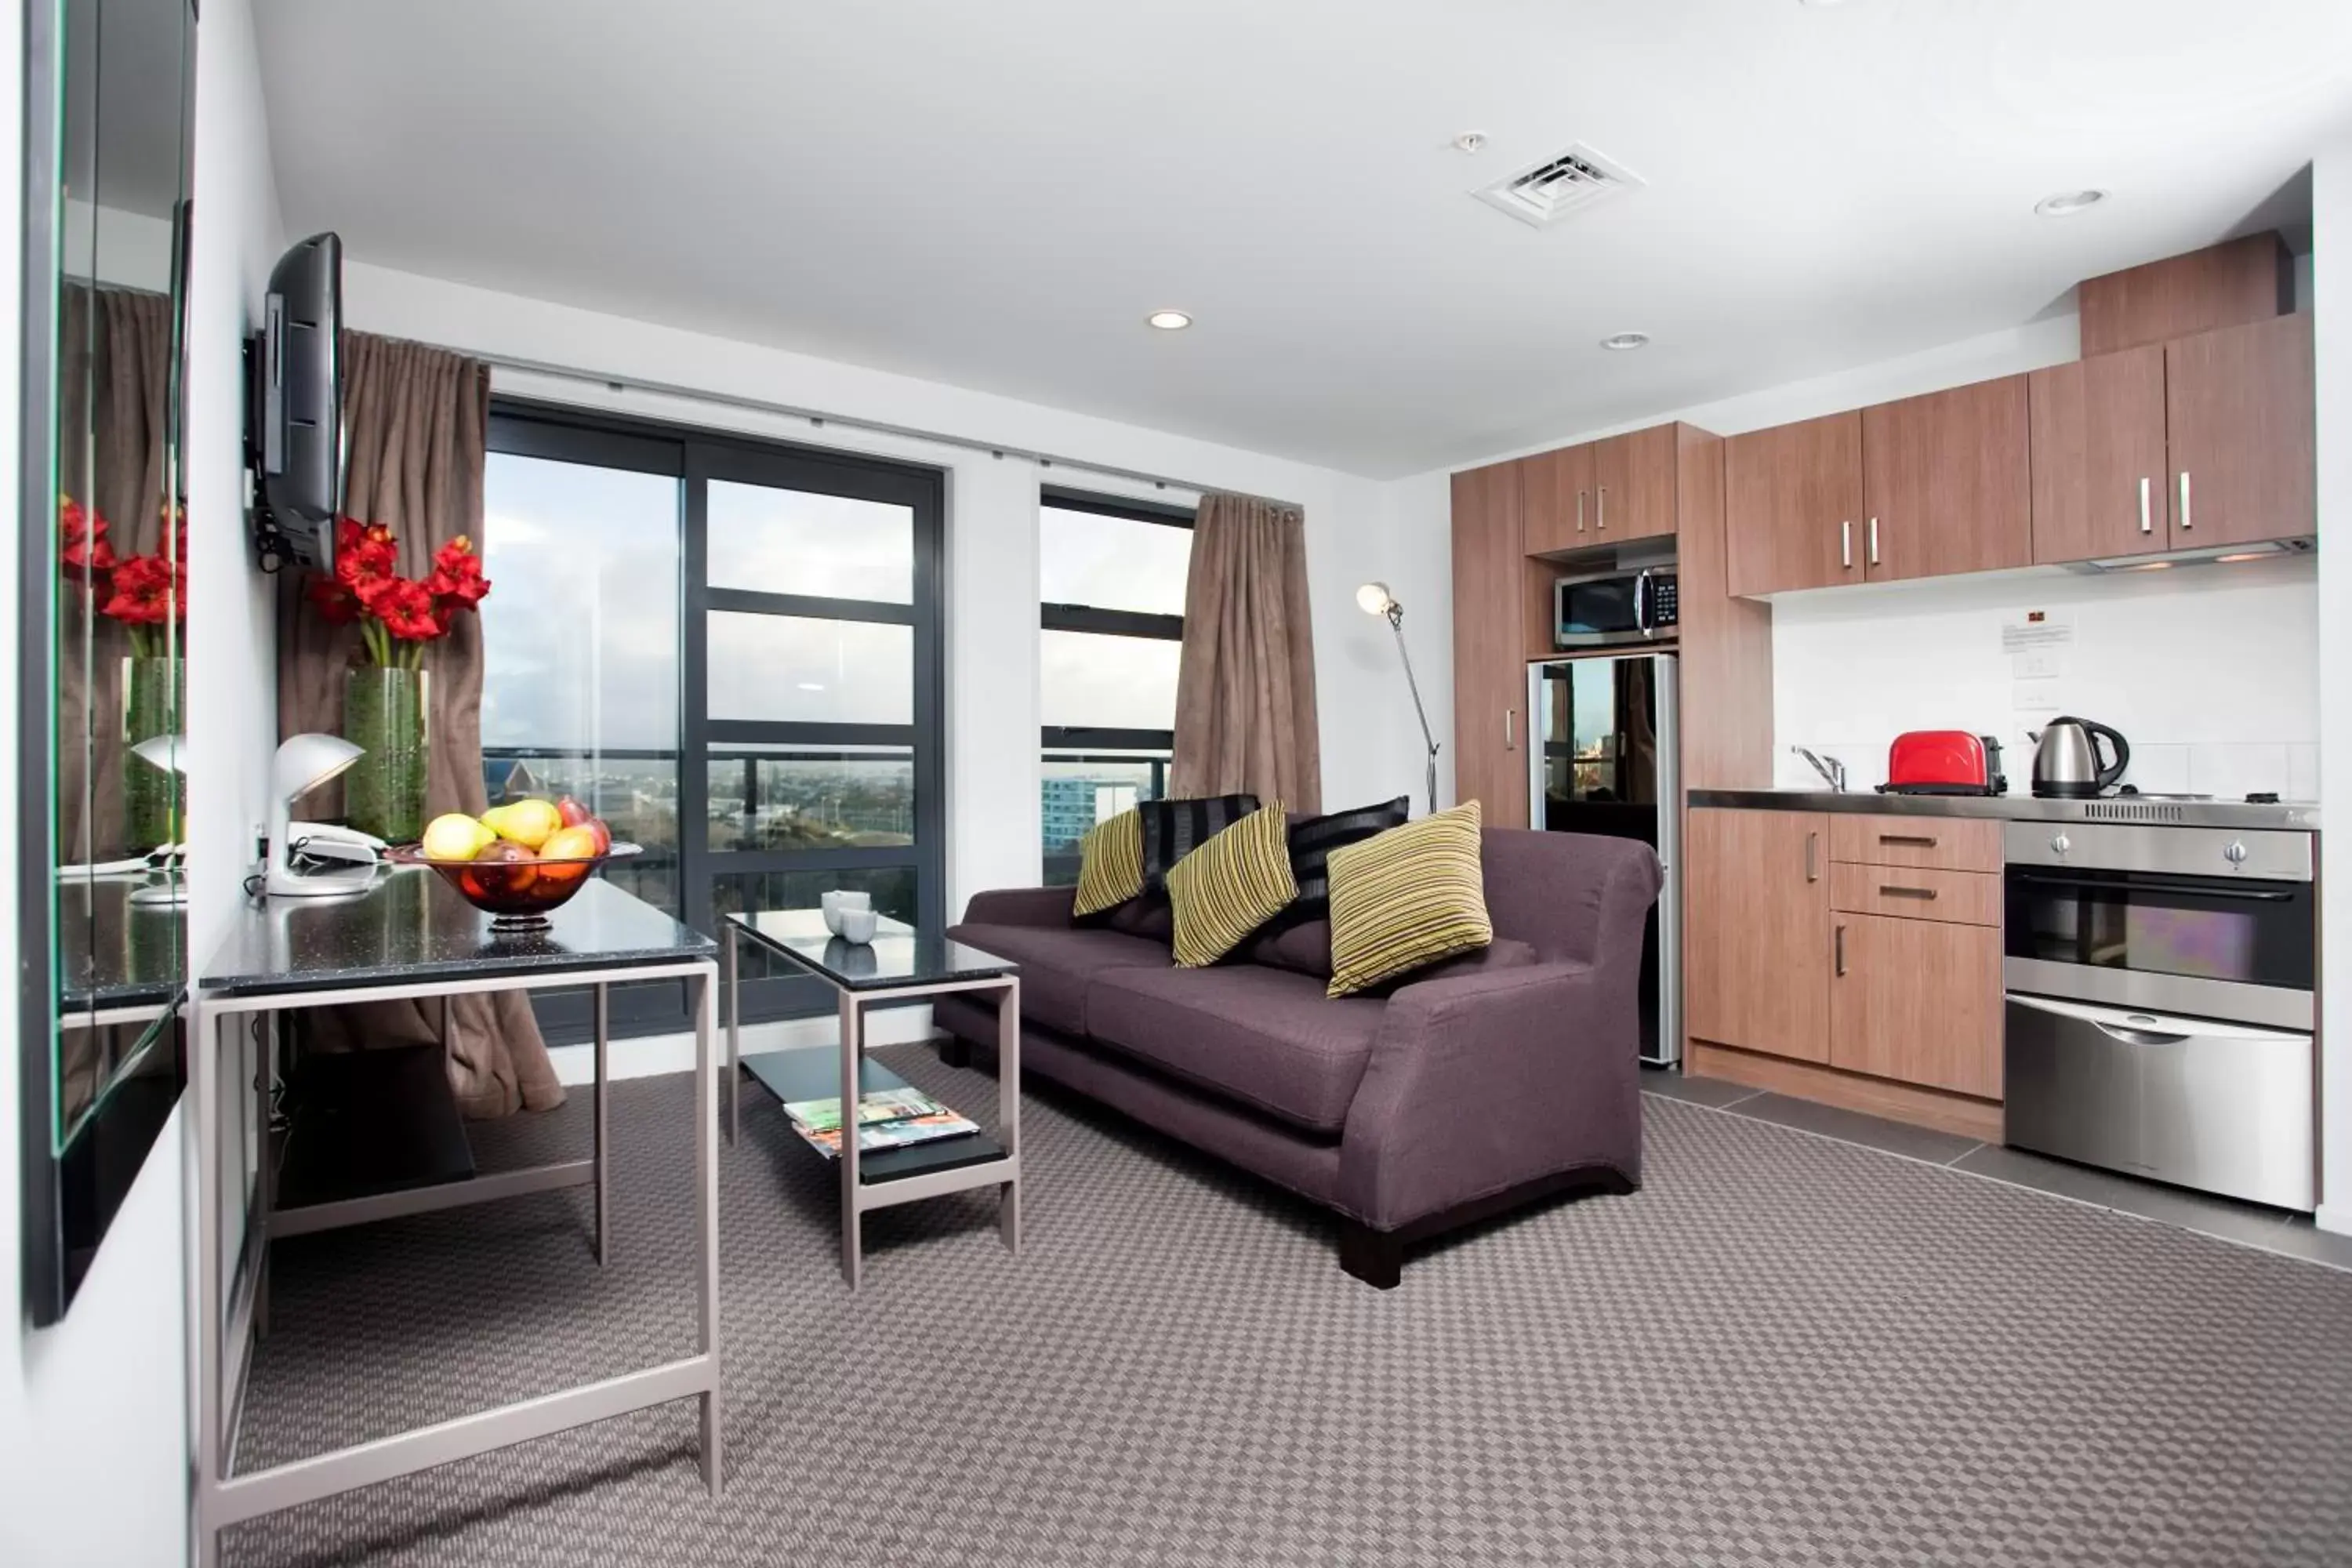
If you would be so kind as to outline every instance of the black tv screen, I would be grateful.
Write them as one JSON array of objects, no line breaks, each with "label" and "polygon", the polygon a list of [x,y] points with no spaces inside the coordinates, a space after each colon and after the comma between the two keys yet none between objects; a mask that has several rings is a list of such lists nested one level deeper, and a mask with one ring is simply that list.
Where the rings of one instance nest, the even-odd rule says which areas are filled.
[{"label": "black tv screen", "polygon": [[279,553],[304,567],[331,571],[335,518],[341,513],[341,247],[337,234],[315,235],[287,250],[271,274],[266,302],[260,421],[262,480]]}]

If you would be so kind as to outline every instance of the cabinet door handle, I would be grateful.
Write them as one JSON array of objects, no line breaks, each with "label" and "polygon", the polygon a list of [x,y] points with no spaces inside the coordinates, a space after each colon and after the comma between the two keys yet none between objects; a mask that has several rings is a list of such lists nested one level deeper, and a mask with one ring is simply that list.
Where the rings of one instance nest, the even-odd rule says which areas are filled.
[{"label": "cabinet door handle", "polygon": [[1878,519],[1874,515],[1868,520],[1868,539],[1867,552],[1869,564],[1874,566],[1880,563],[1878,534]]},{"label": "cabinet door handle", "polygon": [[1601,486],[1597,488],[1596,516],[1596,531],[1605,531],[1606,523],[1606,486]]},{"label": "cabinet door handle", "polygon": [[1935,900],[1938,896],[1937,889],[1890,885],[1881,885],[1877,891],[1883,896],[1917,899],[1927,900]]},{"label": "cabinet door handle", "polygon": [[1808,832],[1805,842],[1805,879],[1810,883],[1819,881],[1819,876],[1817,854],[1819,836],[1817,832]]},{"label": "cabinet door handle", "polygon": [[2139,481],[2139,530],[2144,534],[2152,533],[2151,479],[2144,475]]},{"label": "cabinet door handle", "polygon": [[1853,564],[1852,547],[1852,531],[1850,519],[1841,522],[1841,543],[1842,567],[1850,570]]},{"label": "cabinet door handle", "polygon": [[2181,470],[2179,477],[2179,520],[2180,528],[2185,531],[2192,529],[2191,502],[2191,483],[2189,471]]},{"label": "cabinet door handle", "polygon": [[1507,750],[1515,749],[1515,710],[1507,707],[1505,711],[1505,738]]},{"label": "cabinet door handle", "polygon": [[1846,927],[1840,923],[1834,929],[1834,952],[1833,972],[1836,976],[1843,977],[1846,973]]},{"label": "cabinet door handle", "polygon": [[1878,836],[1878,842],[1884,845],[1895,845],[1931,848],[1935,847],[1938,841],[1935,837],[1919,835],[1897,835],[1882,833]]},{"label": "cabinet door handle", "polygon": [[1581,532],[1586,531],[1585,516],[1587,491],[1580,489],[1577,493],[1577,531]]}]

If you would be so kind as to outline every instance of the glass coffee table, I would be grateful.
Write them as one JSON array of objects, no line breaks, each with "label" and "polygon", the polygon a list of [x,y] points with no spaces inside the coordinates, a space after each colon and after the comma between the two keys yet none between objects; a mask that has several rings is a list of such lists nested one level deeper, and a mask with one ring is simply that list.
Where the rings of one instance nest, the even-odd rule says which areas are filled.
[{"label": "glass coffee table", "polygon": [[[883,917],[870,943],[853,943],[828,933],[819,910],[730,913],[724,918],[730,1143],[739,1135],[741,1079],[747,1072],[785,1104],[835,1096],[847,1108],[878,1091],[907,1088],[903,1079],[865,1057],[864,1012],[869,1006],[950,993],[994,993],[998,1017],[999,1126],[994,1136],[981,1132],[861,1153],[852,1117],[845,1117],[840,1152],[841,1269],[852,1290],[861,1280],[861,1216],[871,1210],[994,1184],[1000,1193],[1000,1237],[1007,1250],[1019,1253],[1019,978],[1015,963]],[[839,1047],[807,1047],[745,1057],[740,1055],[740,953],[746,942],[829,984],[837,994]]]}]

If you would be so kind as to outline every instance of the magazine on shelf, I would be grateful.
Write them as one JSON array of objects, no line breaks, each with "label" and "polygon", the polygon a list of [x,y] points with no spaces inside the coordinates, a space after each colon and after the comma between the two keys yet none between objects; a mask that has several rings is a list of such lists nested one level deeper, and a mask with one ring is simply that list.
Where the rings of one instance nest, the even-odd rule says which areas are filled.
[{"label": "magazine on shelf", "polygon": [[[859,1130],[859,1149],[863,1154],[977,1133],[979,1126],[952,1110],[941,1108],[930,1113],[862,1125]],[[809,1143],[831,1158],[839,1158],[841,1134],[838,1127],[820,1131],[794,1120],[794,1128]]]},{"label": "magazine on shelf", "polygon": [[[873,1090],[860,1097],[857,1118],[862,1125],[890,1122],[936,1114],[947,1109],[925,1092],[908,1085],[893,1089]],[[823,1132],[836,1132],[840,1125],[840,1100],[837,1096],[784,1103],[786,1114],[798,1128]]]}]

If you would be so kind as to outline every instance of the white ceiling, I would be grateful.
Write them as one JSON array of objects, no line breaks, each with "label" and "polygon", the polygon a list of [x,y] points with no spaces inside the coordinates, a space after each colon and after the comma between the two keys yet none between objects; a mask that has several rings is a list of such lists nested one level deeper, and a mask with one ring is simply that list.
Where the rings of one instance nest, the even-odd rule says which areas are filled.
[{"label": "white ceiling", "polygon": [[[2206,244],[2294,202],[2278,196],[2352,105],[2352,3],[2328,0],[257,0],[280,195],[290,232],[336,227],[358,259],[1033,399],[1385,478],[2014,326],[2053,308],[2077,278]],[[1546,232],[1518,225],[1465,193],[1581,140],[1649,182]],[[2039,197],[2089,184],[2116,193],[2101,208],[2061,221],[2032,216]],[[1142,318],[1160,306],[1193,312],[1192,331],[1153,332]],[[1654,335],[1645,351],[1604,354],[1596,340],[1628,328]],[[1475,158],[1449,146],[1470,128],[1490,137]]]}]

